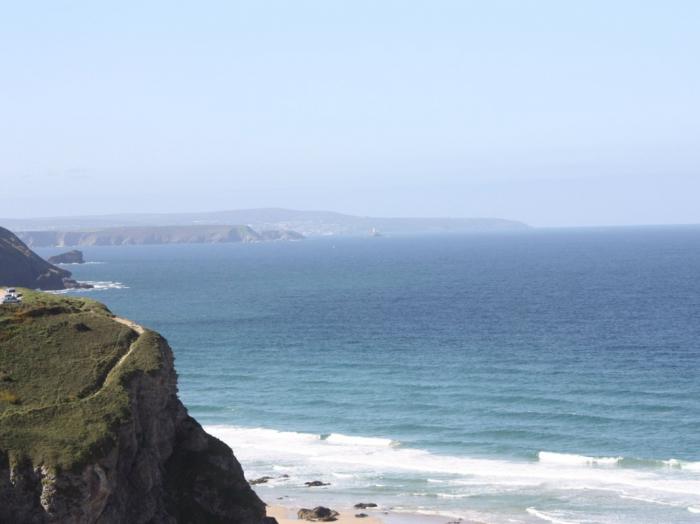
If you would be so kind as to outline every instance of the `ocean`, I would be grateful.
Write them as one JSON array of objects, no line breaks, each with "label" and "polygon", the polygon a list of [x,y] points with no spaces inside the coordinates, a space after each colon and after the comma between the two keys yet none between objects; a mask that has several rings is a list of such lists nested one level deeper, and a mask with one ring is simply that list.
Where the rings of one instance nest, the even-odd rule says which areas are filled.
[{"label": "ocean", "polygon": [[[397,514],[423,515],[426,522],[461,519],[492,523],[700,523],[700,227],[648,228],[534,230],[516,233],[372,238],[323,238],[294,242],[247,244],[84,247],[88,264],[67,266],[77,279],[98,282],[96,290],[75,292],[105,302],[114,312],[163,333],[175,352],[181,398],[195,419],[233,448],[248,477],[273,476],[255,489],[270,504],[348,505],[373,501]],[[303,483],[316,479],[331,485],[308,489]],[[44,256],[62,251],[58,248],[36,250]]]}]

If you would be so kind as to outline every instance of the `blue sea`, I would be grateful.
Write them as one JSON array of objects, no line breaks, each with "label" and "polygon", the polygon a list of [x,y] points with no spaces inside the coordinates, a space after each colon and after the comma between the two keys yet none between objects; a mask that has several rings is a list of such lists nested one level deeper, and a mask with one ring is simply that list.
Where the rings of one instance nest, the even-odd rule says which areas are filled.
[{"label": "blue sea", "polygon": [[[536,230],[515,233],[373,238],[324,238],[293,242],[250,244],[84,247],[89,264],[68,267],[79,280],[99,282],[98,289],[79,293],[105,302],[113,311],[163,333],[175,352],[181,399],[205,428],[232,446],[249,478],[269,475],[275,478],[255,488],[268,503],[343,505],[372,501],[395,514],[419,515],[417,522],[463,520],[493,523],[700,523],[700,228],[651,228]],[[320,488],[304,487],[312,479],[331,484]],[[41,249],[42,256],[62,249]]]}]

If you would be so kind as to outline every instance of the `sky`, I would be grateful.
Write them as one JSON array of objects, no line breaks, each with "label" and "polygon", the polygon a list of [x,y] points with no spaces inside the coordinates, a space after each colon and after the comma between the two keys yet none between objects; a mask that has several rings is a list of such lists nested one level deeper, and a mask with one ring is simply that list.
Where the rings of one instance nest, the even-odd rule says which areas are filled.
[{"label": "sky", "polygon": [[181,212],[263,207],[330,210],[372,216],[475,216],[517,219],[536,226],[565,226],[700,223],[700,1],[491,1],[446,0],[128,1],[0,1],[0,217],[13,218],[130,212]]}]

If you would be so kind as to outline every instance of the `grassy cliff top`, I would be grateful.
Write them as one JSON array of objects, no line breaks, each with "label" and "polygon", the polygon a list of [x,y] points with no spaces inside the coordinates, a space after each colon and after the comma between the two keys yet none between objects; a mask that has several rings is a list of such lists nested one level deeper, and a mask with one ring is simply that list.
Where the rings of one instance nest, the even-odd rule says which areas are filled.
[{"label": "grassy cliff top", "polygon": [[0,453],[7,452],[11,461],[29,459],[34,464],[44,464],[50,467],[72,469],[84,463],[110,447],[116,429],[129,415],[129,396],[125,386],[135,373],[157,371],[161,365],[164,340],[156,334],[115,316],[103,305],[93,300],[55,295],[21,289],[24,299],[22,304],[0,305]]}]

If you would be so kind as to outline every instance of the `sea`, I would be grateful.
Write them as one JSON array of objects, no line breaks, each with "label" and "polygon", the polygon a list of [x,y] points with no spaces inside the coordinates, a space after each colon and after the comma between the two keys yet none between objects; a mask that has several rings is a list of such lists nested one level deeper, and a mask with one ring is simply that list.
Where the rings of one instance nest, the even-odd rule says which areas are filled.
[{"label": "sea", "polygon": [[[555,523],[700,523],[700,227],[650,227],[642,228],[558,229],[484,234],[350,238],[310,238],[303,241],[242,244],[83,247],[88,264],[67,266],[77,279],[96,283],[95,290],[71,292],[103,301],[114,312],[162,333],[175,351],[180,397],[191,413],[208,431],[231,446],[249,478],[273,477],[254,488],[269,504],[350,506],[359,502],[374,502],[392,518],[405,515],[414,522]],[[305,483],[316,479],[329,485],[309,488]],[[45,257],[63,249],[38,249]]]}]

